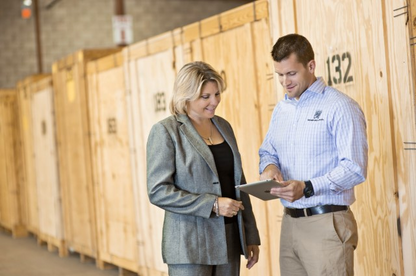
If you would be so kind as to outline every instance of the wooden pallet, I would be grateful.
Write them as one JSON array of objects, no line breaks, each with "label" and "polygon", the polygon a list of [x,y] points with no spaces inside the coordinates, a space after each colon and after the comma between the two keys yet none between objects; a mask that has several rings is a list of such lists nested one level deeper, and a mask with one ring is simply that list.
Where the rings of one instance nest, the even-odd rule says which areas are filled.
[{"label": "wooden pallet", "polygon": [[37,244],[40,246],[46,245],[48,251],[51,252],[58,252],[59,257],[64,257],[68,256],[68,251],[65,244],[65,241],[45,234],[39,234],[36,236],[37,242]]},{"label": "wooden pallet", "polygon": [[21,225],[17,226],[14,226],[11,228],[4,225],[0,224],[0,232],[2,232],[10,235],[14,238],[24,237],[28,236],[28,232],[26,228],[25,227]]}]

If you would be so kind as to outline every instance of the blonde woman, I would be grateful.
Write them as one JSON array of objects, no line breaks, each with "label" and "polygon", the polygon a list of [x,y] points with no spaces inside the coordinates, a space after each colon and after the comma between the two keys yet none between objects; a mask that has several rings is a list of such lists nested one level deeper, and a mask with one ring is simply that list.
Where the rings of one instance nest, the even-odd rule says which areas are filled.
[{"label": "blonde woman", "polygon": [[147,175],[148,195],[151,203],[165,210],[163,231],[162,252],[164,262],[168,264],[169,276],[206,276],[219,275],[236,276],[240,274],[240,257],[243,253],[248,260],[246,265],[249,269],[258,262],[260,240],[250,200],[248,195],[235,189],[236,185],[246,183],[243,173],[240,154],[237,147],[237,142],[230,124],[222,118],[215,115],[215,111],[221,100],[224,82],[220,75],[208,64],[203,62],[194,62],[185,65],[179,72],[174,85],[174,92],[170,108],[173,115],[157,123],[152,127],[147,144]]}]

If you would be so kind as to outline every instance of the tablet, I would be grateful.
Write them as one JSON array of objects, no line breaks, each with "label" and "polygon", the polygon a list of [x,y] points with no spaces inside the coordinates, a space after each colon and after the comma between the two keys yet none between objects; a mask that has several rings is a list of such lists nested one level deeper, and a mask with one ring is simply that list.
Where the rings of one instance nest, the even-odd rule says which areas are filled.
[{"label": "tablet", "polygon": [[266,180],[235,186],[235,188],[245,192],[263,200],[269,200],[276,199],[279,198],[271,194],[270,193],[271,188],[276,187],[283,187],[283,185],[275,180],[271,179],[267,180]]}]

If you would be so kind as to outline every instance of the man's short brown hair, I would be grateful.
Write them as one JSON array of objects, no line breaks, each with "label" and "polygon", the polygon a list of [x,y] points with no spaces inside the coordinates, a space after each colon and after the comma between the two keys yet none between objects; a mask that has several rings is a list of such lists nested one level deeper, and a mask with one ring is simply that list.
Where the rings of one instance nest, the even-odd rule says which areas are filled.
[{"label": "man's short brown hair", "polygon": [[279,38],[273,47],[271,54],[274,61],[279,62],[289,57],[293,53],[295,53],[298,61],[306,67],[310,60],[314,60],[314,52],[312,47],[310,43],[304,36],[297,34],[290,34]]}]

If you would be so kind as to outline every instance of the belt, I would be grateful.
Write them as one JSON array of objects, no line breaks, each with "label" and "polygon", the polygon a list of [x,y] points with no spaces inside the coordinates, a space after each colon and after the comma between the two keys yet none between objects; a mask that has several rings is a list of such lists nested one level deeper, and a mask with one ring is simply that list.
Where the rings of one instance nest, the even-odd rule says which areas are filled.
[{"label": "belt", "polygon": [[294,218],[302,217],[306,217],[316,215],[328,213],[332,212],[343,211],[348,210],[349,206],[331,205],[323,205],[319,206],[303,209],[285,208],[284,209],[285,214],[289,215]]}]

